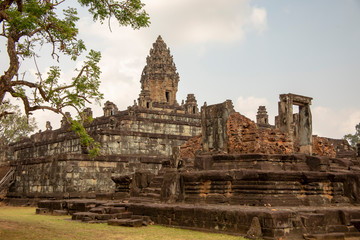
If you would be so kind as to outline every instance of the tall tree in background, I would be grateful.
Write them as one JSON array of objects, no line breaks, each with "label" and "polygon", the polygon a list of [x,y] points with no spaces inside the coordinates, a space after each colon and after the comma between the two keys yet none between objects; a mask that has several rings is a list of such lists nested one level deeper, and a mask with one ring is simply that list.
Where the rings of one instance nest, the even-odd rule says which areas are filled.
[{"label": "tall tree in background", "polygon": [[355,126],[355,134],[348,134],[344,136],[344,139],[348,140],[353,148],[354,147],[355,147],[357,143],[360,143],[360,123]]},{"label": "tall tree in background", "polygon": [[[0,106],[5,100],[5,96],[22,100],[26,116],[39,109],[48,110],[64,115],[63,108],[70,107],[75,109],[79,114],[88,102],[93,101],[98,102],[104,97],[99,91],[100,69],[98,65],[101,57],[101,53],[93,50],[88,51],[86,58],[81,68],[75,69],[73,78],[61,81],[60,76],[61,72],[60,63],[60,57],[67,57],[74,61],[86,51],[85,43],[77,38],[78,34],[77,21],[79,20],[76,9],[69,6],[72,1],[68,0],[2,0],[0,4],[0,23],[2,31],[0,35],[6,42],[6,53],[1,51],[1,57],[6,58],[2,55],[7,53],[9,63],[5,72],[0,77]],[[127,0],[123,1],[109,0],[78,0],[81,6],[88,9],[94,20],[98,20],[102,23],[107,19],[110,28],[110,18],[115,18],[121,26],[130,26],[135,29],[149,25],[149,16],[143,9],[144,5],[140,0]],[[49,67],[48,73],[41,73],[36,63],[38,49],[44,46],[50,46],[48,55],[57,60],[57,64]],[[91,146],[94,142],[92,138],[85,133],[80,118],[78,120],[68,119],[72,125],[72,129],[76,131],[80,137],[83,144],[94,148],[93,155],[98,151],[97,147]],[[36,80],[27,79],[25,74],[19,71],[21,63],[28,59],[33,60],[38,71]],[[0,119],[12,112],[6,111],[0,111]],[[60,7],[65,10],[60,11]]]},{"label": "tall tree in background", "polygon": [[29,117],[22,115],[20,110],[18,106],[10,104],[11,103],[4,101],[0,106],[0,111],[6,111],[15,112],[14,114],[10,114],[0,119],[0,139],[6,144],[8,144],[19,140],[23,137],[27,137],[31,133],[37,128],[34,117]]}]

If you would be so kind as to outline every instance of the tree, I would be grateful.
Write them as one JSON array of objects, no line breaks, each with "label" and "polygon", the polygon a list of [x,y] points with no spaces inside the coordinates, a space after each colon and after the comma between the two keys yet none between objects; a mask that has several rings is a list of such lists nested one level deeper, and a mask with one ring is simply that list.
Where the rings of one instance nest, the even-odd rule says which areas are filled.
[{"label": "tree", "polygon": [[344,136],[344,139],[348,140],[353,148],[354,147],[355,147],[357,143],[360,143],[360,123],[355,126],[355,134],[348,134]]},{"label": "tree", "polygon": [[[0,105],[4,103],[5,95],[21,100],[27,117],[34,111],[42,109],[48,110],[64,115],[63,108],[70,107],[75,109],[80,114],[86,103],[93,101],[98,102],[104,97],[98,90],[100,82],[100,69],[98,65],[101,57],[101,53],[90,49],[82,67],[74,70],[74,78],[68,79],[65,83],[60,81],[61,69],[59,64],[61,57],[68,57],[74,61],[86,51],[84,41],[77,39],[78,29],[76,24],[79,19],[76,9],[69,6],[70,0],[2,0],[0,4],[0,23],[3,29],[0,35],[6,42],[6,47],[9,63],[6,71],[0,77]],[[98,20],[102,23],[107,19],[110,29],[110,20],[113,16],[121,26],[130,26],[135,29],[149,25],[149,16],[143,9],[144,5],[140,0],[126,0],[122,1],[110,0],[78,0],[81,6],[88,9],[94,20]],[[58,64],[49,67],[49,71],[45,74],[39,71],[36,60],[39,56],[35,53],[43,46],[50,46],[49,56],[57,60]],[[36,80],[25,79],[25,74],[18,71],[22,62],[29,59],[33,60],[38,71]],[[91,139],[87,134],[83,135],[82,118],[75,119],[68,119],[74,130],[81,128],[77,133],[81,137],[85,136],[84,143]],[[0,111],[0,120],[10,113],[6,111]],[[60,6],[64,9],[61,15]]]},{"label": "tree", "polygon": [[4,102],[0,107],[0,111],[9,111],[17,113],[7,115],[0,120],[0,139],[4,140],[6,144],[8,144],[19,140],[23,137],[26,137],[37,128],[35,121],[33,117],[28,118],[20,113],[19,114],[20,110],[18,106],[10,104],[9,102]]}]

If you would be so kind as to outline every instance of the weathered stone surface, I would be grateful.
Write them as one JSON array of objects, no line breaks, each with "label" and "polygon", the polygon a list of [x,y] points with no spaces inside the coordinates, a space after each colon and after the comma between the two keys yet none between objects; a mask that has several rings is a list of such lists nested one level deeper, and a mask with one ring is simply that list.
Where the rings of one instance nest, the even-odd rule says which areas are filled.
[{"label": "weathered stone surface", "polygon": [[180,147],[180,157],[183,159],[194,159],[197,152],[200,152],[202,149],[202,136],[200,135],[191,138]]},{"label": "weathered stone surface", "polygon": [[278,154],[288,154],[292,153],[292,145],[291,138],[285,133],[277,129],[266,128],[264,129],[257,128],[255,123],[249,119],[236,112],[229,116],[227,123],[227,129],[229,138],[228,147],[228,153],[255,153]]},{"label": "weathered stone surface", "polygon": [[204,152],[214,151],[215,152],[227,152],[228,146],[228,129],[227,122],[230,115],[234,113],[233,105],[231,100],[228,100],[223,103],[209,106],[205,105],[201,107],[201,114],[202,136],[202,148]]},{"label": "weathered stone surface", "polygon": [[260,223],[258,217],[254,217],[251,222],[251,224],[249,230],[247,232],[246,237],[250,238],[251,239],[257,239],[261,237],[262,236],[262,232]]},{"label": "weathered stone surface", "polygon": [[336,156],[336,150],[331,141],[327,138],[320,137],[316,136],[313,136],[313,154],[319,156],[325,156],[335,158]]},{"label": "weathered stone surface", "polygon": [[[293,141],[296,137],[299,141],[299,152],[311,155],[312,153],[312,117],[310,107],[312,98],[294,94],[288,93],[290,94],[281,94],[278,108],[279,114],[276,119],[276,127],[283,131],[289,134],[293,139]],[[293,105],[299,106],[299,114],[293,114]]]},{"label": "weathered stone surface", "polygon": [[49,209],[47,208],[37,208],[36,210],[36,214],[42,215],[47,214],[49,214]]},{"label": "weathered stone surface", "polygon": [[115,226],[119,226],[136,227],[141,227],[143,224],[143,220],[141,219],[113,219],[108,221],[108,225]]},{"label": "weathered stone surface", "polygon": [[166,172],[163,177],[163,182],[161,188],[161,195],[160,200],[163,202],[173,203],[177,201],[179,199],[181,190],[180,187],[180,175],[177,169],[173,169],[166,171]]},{"label": "weathered stone surface", "polygon": [[83,212],[77,212],[72,214],[72,220],[79,220],[86,221],[95,220],[96,216],[98,216],[98,214],[97,213]]}]

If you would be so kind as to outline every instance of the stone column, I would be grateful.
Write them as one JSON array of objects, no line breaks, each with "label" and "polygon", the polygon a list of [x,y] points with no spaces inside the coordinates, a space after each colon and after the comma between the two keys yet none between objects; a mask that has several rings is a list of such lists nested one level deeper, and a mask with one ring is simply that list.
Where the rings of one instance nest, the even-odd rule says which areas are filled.
[{"label": "stone column", "polygon": [[304,106],[299,106],[299,138],[300,152],[303,153],[311,155],[312,153],[312,117],[309,104]]},{"label": "stone column", "polygon": [[279,129],[290,134],[292,134],[292,129],[291,125],[293,121],[293,105],[291,100],[290,97],[286,96],[285,97],[281,97],[281,101],[279,103],[279,107],[278,105],[279,111]]},{"label": "stone column", "polygon": [[227,144],[228,140],[227,131],[227,121],[229,116],[234,112],[233,105],[231,101],[232,100],[228,100],[223,103],[209,106],[204,105],[201,109],[201,114],[202,136],[202,147],[204,152],[215,151],[227,152]]}]

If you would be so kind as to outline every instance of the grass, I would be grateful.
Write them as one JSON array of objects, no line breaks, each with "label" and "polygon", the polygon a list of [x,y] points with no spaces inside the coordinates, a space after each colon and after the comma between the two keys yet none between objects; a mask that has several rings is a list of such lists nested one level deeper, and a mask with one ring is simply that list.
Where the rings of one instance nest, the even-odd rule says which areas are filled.
[{"label": "grass", "polygon": [[67,240],[71,239],[78,240],[98,240],[102,239],[111,240],[184,240],[192,239],[211,240],[245,240],[245,238],[221,234],[207,233],[181,229],[155,225],[138,228],[133,228],[114,226],[109,226],[106,224],[91,224],[72,221],[70,216],[62,216],[40,215],[35,215],[35,208],[25,207],[16,207],[0,206],[0,239],[19,240]]}]

